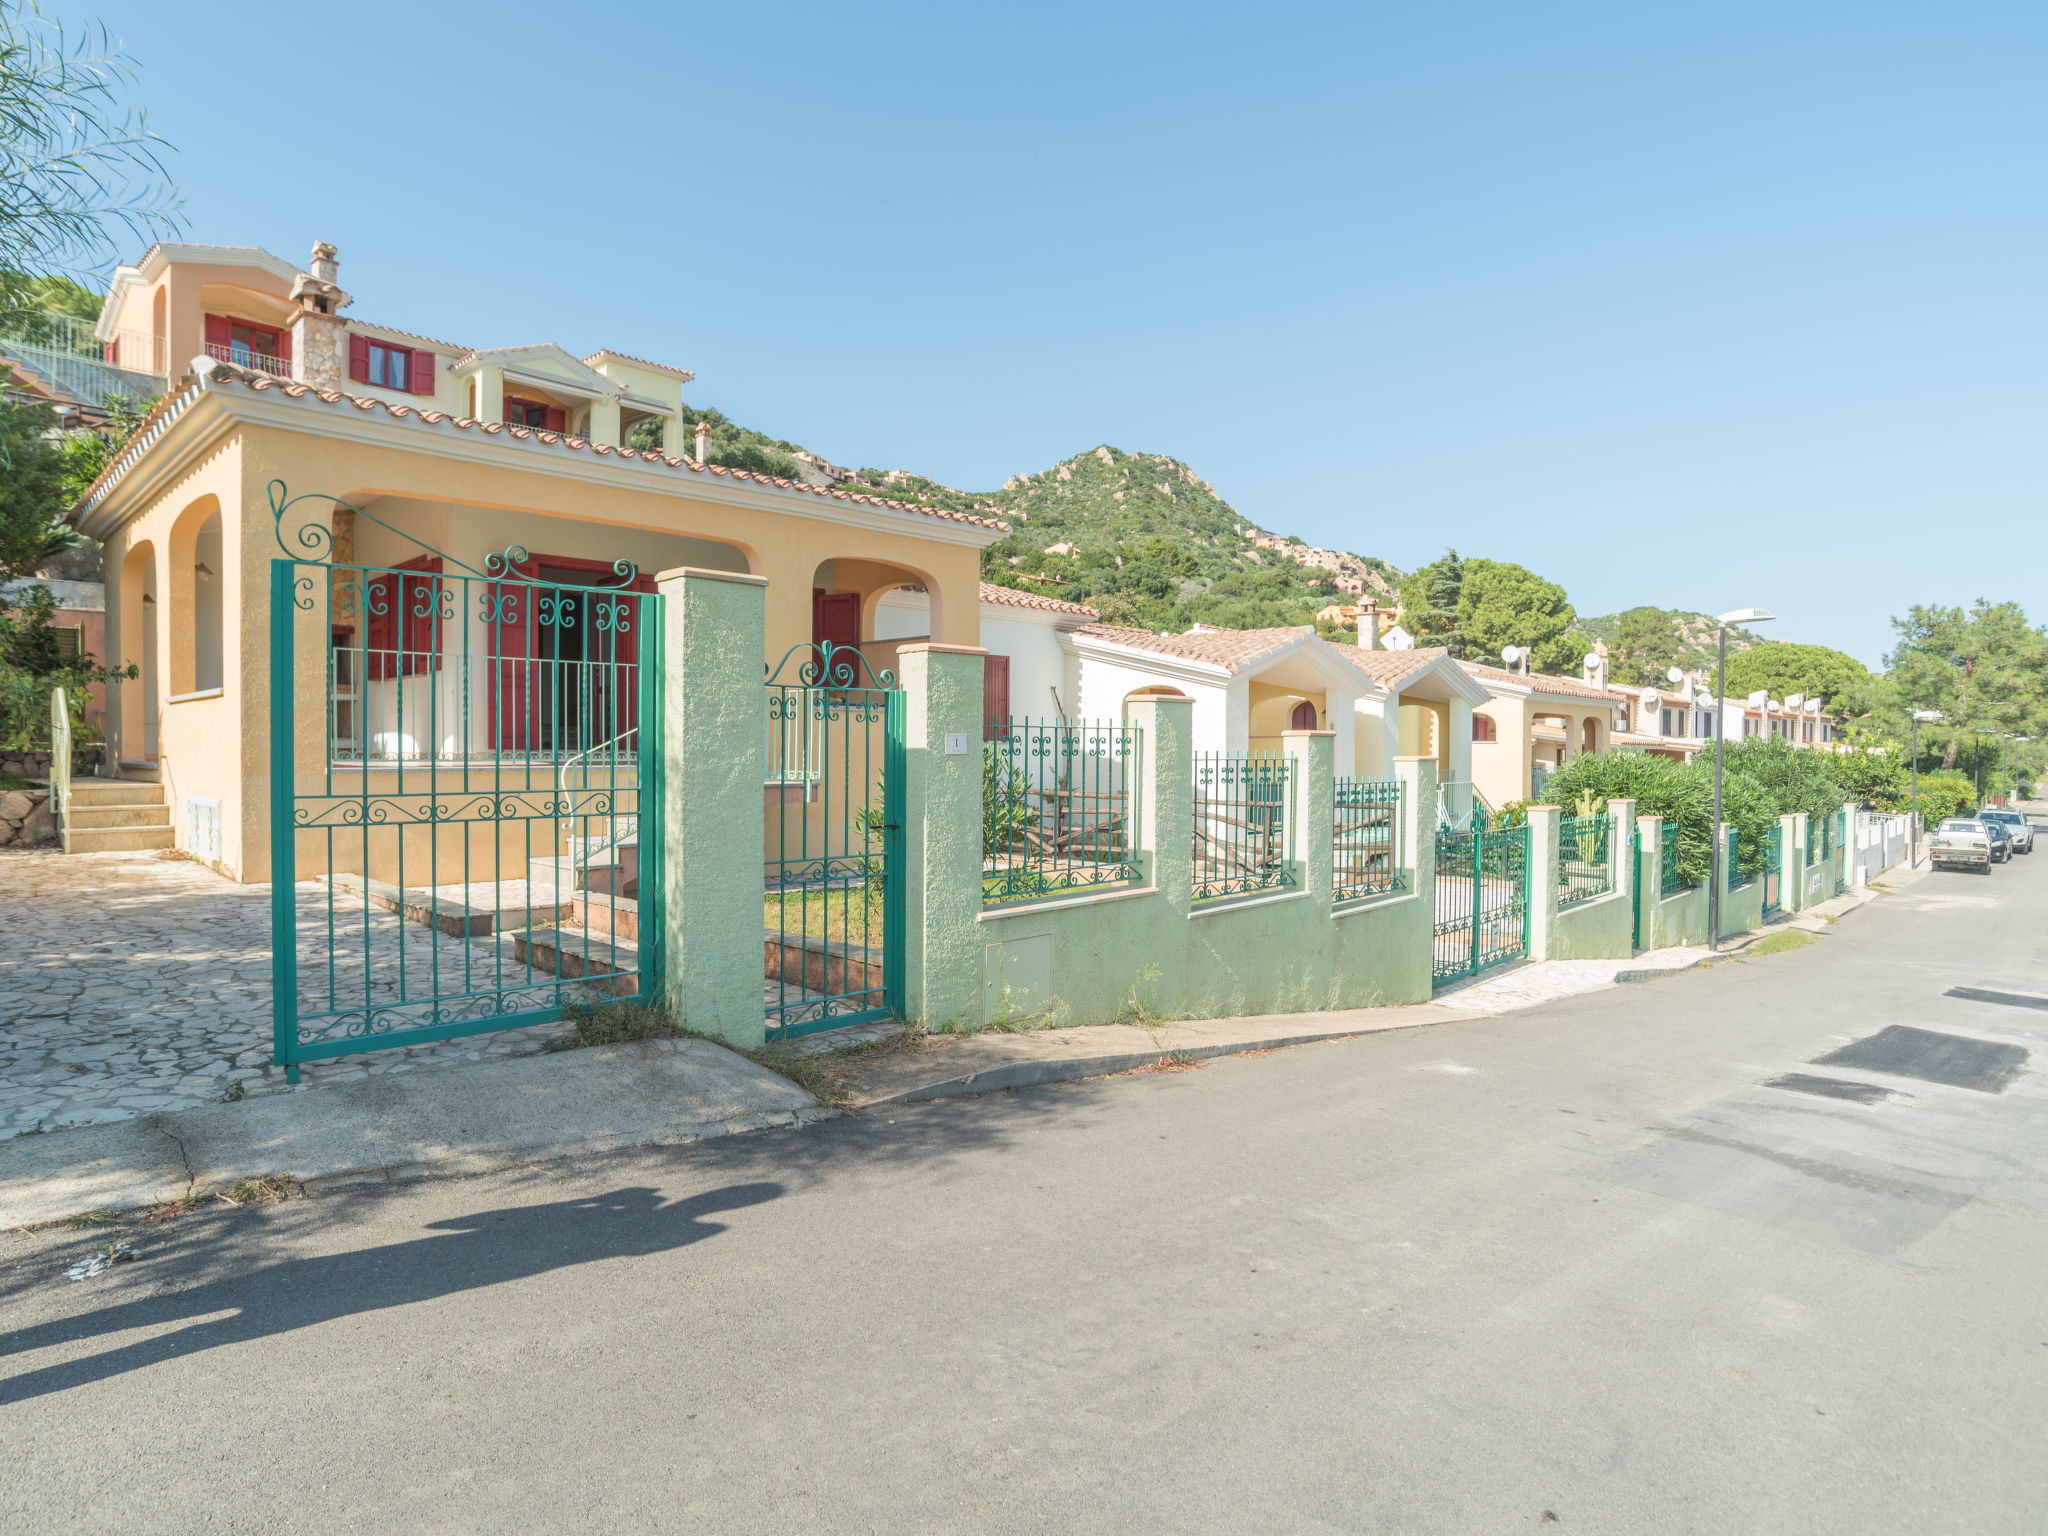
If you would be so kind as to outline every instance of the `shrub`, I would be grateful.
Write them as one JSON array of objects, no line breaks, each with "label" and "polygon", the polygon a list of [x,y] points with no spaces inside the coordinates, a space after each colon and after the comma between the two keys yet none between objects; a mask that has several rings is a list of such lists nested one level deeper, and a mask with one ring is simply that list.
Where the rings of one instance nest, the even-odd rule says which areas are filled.
[{"label": "shrub", "polygon": [[1676,831],[1679,873],[1690,885],[1705,881],[1711,865],[1711,779],[1670,758],[1640,753],[1609,751],[1580,755],[1547,780],[1543,802],[1563,807],[1567,814],[1579,814],[1588,800],[1594,810],[1603,810],[1610,799],[1633,799],[1639,816],[1658,816]]}]

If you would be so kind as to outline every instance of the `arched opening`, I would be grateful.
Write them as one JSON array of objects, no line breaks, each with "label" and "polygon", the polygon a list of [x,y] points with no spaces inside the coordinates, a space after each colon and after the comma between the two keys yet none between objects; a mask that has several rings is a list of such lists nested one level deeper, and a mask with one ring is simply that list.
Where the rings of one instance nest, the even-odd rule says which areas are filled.
[{"label": "arched opening", "polygon": [[155,594],[168,604],[169,665],[168,692],[173,697],[220,689],[224,686],[224,555],[219,501],[208,495],[186,508],[174,523],[169,538],[169,592]]},{"label": "arched opening", "polygon": [[1497,725],[1493,717],[1480,713],[1475,713],[1472,718],[1472,739],[1475,743],[1484,742],[1489,743],[1497,741]]},{"label": "arched opening", "polygon": [[1317,727],[1317,708],[1312,702],[1304,700],[1294,706],[1290,716],[1290,729],[1297,731],[1314,731]]},{"label": "arched opening", "polygon": [[119,665],[136,664],[140,677],[119,684],[118,731],[122,758],[152,760],[156,757],[159,716],[158,613],[156,554],[153,544],[146,540],[131,547],[121,561]]},{"label": "arched opening", "polygon": [[1582,724],[1582,751],[1589,753],[1599,751],[1599,741],[1598,722],[1592,717],[1586,717]]},{"label": "arched opening", "polygon": [[900,675],[898,652],[903,644],[932,640],[943,634],[942,593],[926,573],[897,564],[858,558],[836,558],[819,562],[811,580],[811,630],[808,638],[813,644],[856,649],[877,676],[886,671]]},{"label": "arched opening", "polygon": [[1128,720],[1132,703],[1155,698],[1185,698],[1189,696],[1177,688],[1167,685],[1148,685],[1131,691],[1124,696],[1120,713],[1123,720]]}]

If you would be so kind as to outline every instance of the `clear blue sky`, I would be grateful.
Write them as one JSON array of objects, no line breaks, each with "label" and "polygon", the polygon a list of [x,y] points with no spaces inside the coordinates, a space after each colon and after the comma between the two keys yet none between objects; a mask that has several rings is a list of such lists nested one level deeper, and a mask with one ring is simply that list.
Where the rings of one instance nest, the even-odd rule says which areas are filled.
[{"label": "clear blue sky", "polygon": [[145,66],[141,93],[171,141],[193,240],[259,244],[301,263],[315,237],[336,241],[359,315],[480,346],[554,339],[578,351],[607,346],[696,369],[691,399],[847,463],[904,467],[974,489],[1104,443],[1183,457],[1256,522],[1414,567],[1445,548],[1519,561],[1564,584],[1583,613],[1634,604],[1776,610],[1775,636],[1837,645],[1875,664],[1907,604],[2013,598],[2048,619],[2048,575],[2009,552],[2041,543],[2048,476],[2048,7],[2034,4],[1763,4],[1157,5],[300,6],[57,1],[59,15],[104,17]]}]

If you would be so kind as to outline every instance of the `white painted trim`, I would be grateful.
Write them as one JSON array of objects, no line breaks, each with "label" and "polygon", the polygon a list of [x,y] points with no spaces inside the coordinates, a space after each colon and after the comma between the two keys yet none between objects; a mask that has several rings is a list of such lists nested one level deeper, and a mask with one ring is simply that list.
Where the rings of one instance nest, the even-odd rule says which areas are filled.
[{"label": "white painted trim", "polygon": [[230,247],[159,242],[151,247],[140,264],[117,266],[94,333],[102,341],[113,339],[113,323],[127,289],[139,283],[153,283],[172,261],[185,265],[257,267],[289,285],[304,271],[300,268],[259,247]]},{"label": "white painted trim", "polygon": [[176,704],[222,697],[224,693],[224,688],[217,687],[210,689],[169,696],[165,701],[169,704]]},{"label": "white painted trim", "polygon": [[1118,888],[1114,891],[1047,900],[1029,904],[1013,904],[984,909],[977,914],[977,923],[1034,916],[1045,913],[1099,906],[1106,903],[1161,895],[1156,886]]},{"label": "white painted trim", "polygon": [[1215,916],[1227,912],[1236,912],[1288,902],[1312,899],[1315,893],[1297,890],[1266,897],[1247,899],[1224,898],[1195,903],[1190,913],[1190,919]]},{"label": "white painted trim", "polygon": [[1408,890],[1364,898],[1357,898],[1340,903],[1333,909],[1332,919],[1340,919],[1362,913],[1386,910],[1407,902],[1419,900],[1419,892]]}]

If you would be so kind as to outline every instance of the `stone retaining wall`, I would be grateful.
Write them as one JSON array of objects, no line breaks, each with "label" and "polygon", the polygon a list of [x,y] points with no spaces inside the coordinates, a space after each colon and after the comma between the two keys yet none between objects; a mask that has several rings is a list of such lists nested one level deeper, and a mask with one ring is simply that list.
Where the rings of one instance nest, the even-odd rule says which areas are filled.
[{"label": "stone retaining wall", "polygon": [[49,805],[50,791],[46,786],[32,789],[0,793],[0,846],[23,846],[55,838],[58,830]]}]

